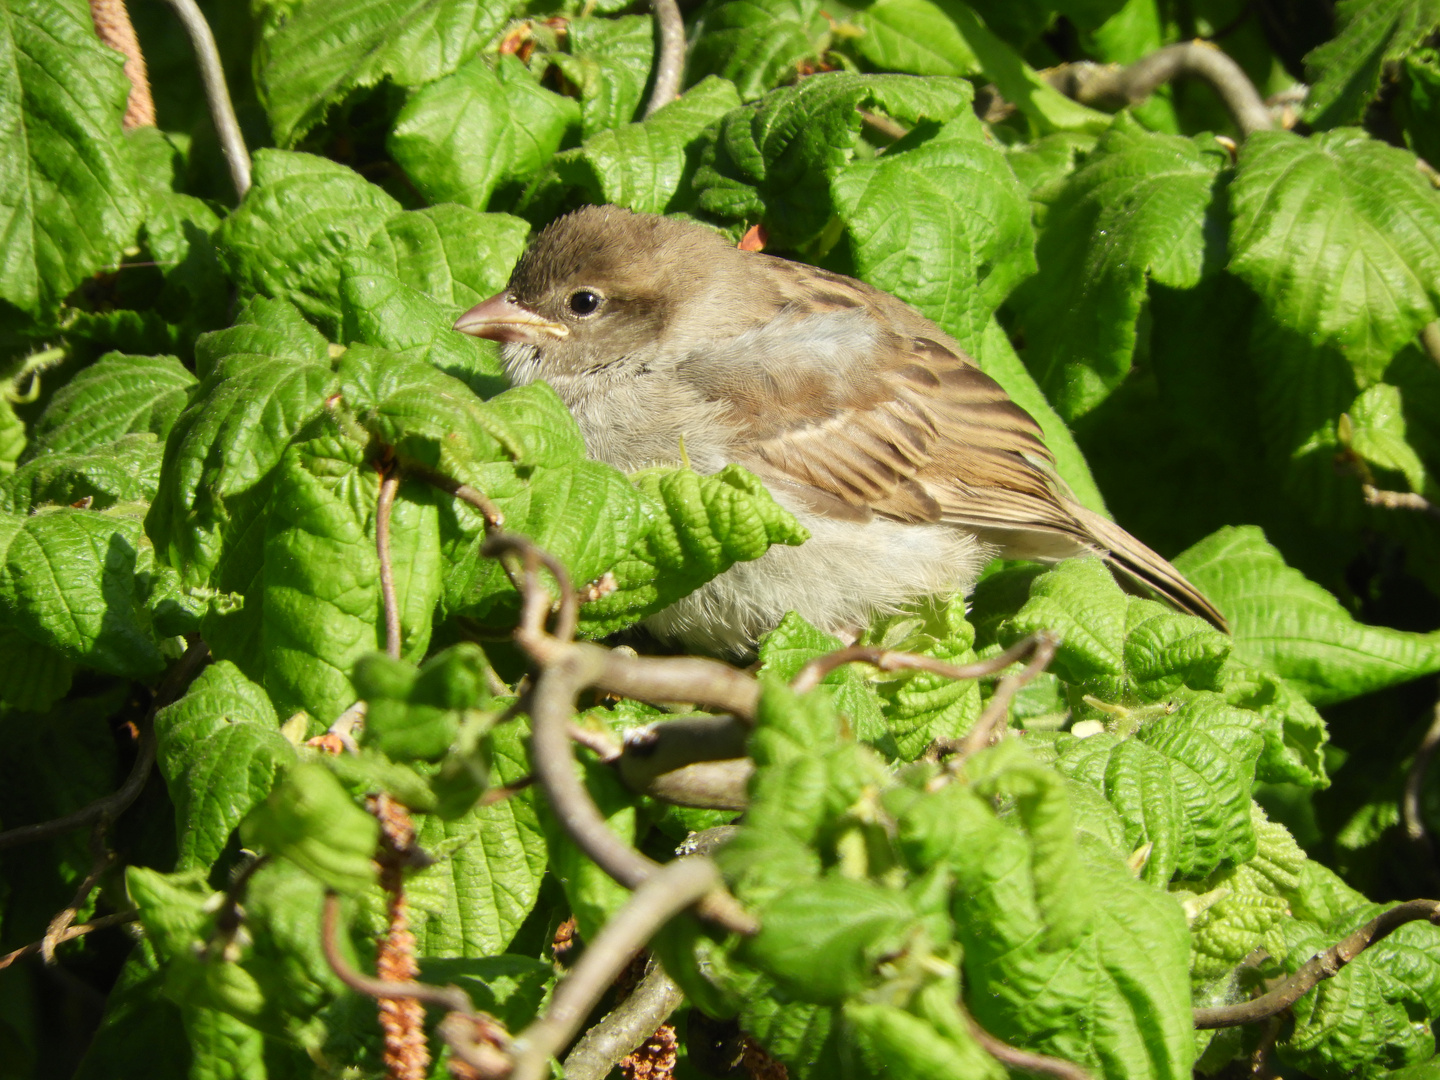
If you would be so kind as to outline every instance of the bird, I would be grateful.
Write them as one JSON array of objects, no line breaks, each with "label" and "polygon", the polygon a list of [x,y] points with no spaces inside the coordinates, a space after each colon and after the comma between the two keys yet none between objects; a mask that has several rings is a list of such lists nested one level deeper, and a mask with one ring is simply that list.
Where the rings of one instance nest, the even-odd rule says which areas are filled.
[{"label": "bird", "polygon": [[512,384],[547,382],[574,414],[591,457],[627,472],[684,461],[703,475],[736,463],[753,473],[811,535],[799,547],[774,546],[756,561],[739,563],[644,623],[655,636],[695,651],[741,658],[791,610],[827,633],[851,642],[874,618],[927,595],[968,594],[987,562],[996,557],[1052,563],[1074,555],[1099,555],[1121,576],[1225,631],[1225,616],[1170,563],[1110,520],[1080,504],[1058,476],[1039,424],[933,322],[901,300],[864,282],[810,265],[738,247],[725,235],[700,223],[607,206],[584,206],[552,221],[529,242],[502,291],[460,315],[454,330],[499,342],[501,362]]}]

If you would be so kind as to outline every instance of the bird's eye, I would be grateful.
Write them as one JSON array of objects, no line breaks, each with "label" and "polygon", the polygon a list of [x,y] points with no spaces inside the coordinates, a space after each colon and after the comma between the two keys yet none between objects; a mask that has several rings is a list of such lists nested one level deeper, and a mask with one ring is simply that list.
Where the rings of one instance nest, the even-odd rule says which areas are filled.
[{"label": "bird's eye", "polygon": [[593,291],[586,289],[581,289],[571,294],[568,300],[568,307],[573,314],[583,317],[591,315],[600,307],[601,297]]}]

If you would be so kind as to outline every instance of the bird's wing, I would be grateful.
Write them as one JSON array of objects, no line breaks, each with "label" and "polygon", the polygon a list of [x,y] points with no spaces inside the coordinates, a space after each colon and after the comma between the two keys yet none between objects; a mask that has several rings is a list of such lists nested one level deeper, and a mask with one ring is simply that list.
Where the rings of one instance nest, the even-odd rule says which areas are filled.
[{"label": "bird's wing", "polygon": [[1160,592],[1179,607],[1225,628],[1224,617],[1163,558],[1117,526],[1073,501],[1057,478],[1039,424],[937,328],[898,300],[854,280],[792,263],[782,263],[773,269],[780,313],[723,342],[708,341],[682,364],[682,375],[708,399],[725,405],[744,451],[737,459],[773,488],[785,489],[817,513],[856,521],[878,516],[909,522],[943,522],[968,528],[1006,557],[1050,561],[1087,552],[1101,555],[1126,577]]}]

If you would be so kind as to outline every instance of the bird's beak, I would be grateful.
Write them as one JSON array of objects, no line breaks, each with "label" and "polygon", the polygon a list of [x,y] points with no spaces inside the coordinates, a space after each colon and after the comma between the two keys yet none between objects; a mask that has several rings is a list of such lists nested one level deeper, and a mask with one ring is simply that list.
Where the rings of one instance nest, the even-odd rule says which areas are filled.
[{"label": "bird's beak", "polygon": [[465,312],[453,325],[453,329],[467,334],[500,342],[521,342],[535,344],[544,336],[563,338],[568,336],[569,330],[562,324],[552,322],[517,301],[508,292],[501,292]]}]

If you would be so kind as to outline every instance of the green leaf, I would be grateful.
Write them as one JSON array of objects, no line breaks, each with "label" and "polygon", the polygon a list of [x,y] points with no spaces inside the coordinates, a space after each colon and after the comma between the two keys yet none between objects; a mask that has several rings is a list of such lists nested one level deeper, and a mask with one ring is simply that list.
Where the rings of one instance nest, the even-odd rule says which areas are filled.
[{"label": "green leaf", "polygon": [[[789,612],[777,626],[763,637],[759,646],[761,672],[788,683],[812,660],[842,648],[842,641],[815,628],[794,612]],[[886,749],[894,750],[894,740],[890,736],[880,699],[859,665],[843,665],[826,676],[819,685],[828,690],[835,709],[850,721],[854,735],[858,740],[880,744]]]},{"label": "green leaf", "polygon": [[102,448],[129,433],[152,433],[163,440],[186,404],[189,391],[198,383],[195,377],[173,356],[129,356],[111,352],[81,371],[56,391],[34,428],[34,446],[30,453],[85,452]]},{"label": "green leaf", "polygon": [[1256,527],[1225,527],[1177,558],[1175,565],[1225,612],[1234,632],[1235,659],[1283,677],[1315,705],[1331,704],[1440,670],[1440,633],[1421,634],[1359,624],[1329,592],[1289,567]]},{"label": "green leaf", "polygon": [[1090,557],[1067,560],[1032,581],[1025,605],[998,629],[1000,639],[1007,645],[1041,631],[1057,632],[1062,640],[1051,668],[1066,681],[1087,686],[1097,693],[1117,699],[1133,694],[1144,700],[1155,700],[1186,686],[1196,689],[1214,689],[1231,646],[1228,638],[1197,618],[1176,613],[1155,602],[1124,594],[1102,562]]},{"label": "green leaf", "polygon": [[580,91],[582,134],[586,139],[601,131],[619,127],[634,120],[647,82],[655,47],[653,22],[649,15],[627,15],[614,18],[579,17],[568,22],[567,40],[570,51],[550,54],[550,59]]},{"label": "green leaf", "polygon": [[[374,529],[380,477],[364,463],[364,448],[330,435],[294,445],[283,456],[276,479],[266,531],[262,618],[266,654],[265,685],[283,711],[301,708],[328,722],[356,699],[349,675],[357,659],[381,646],[385,630]],[[391,517],[391,546],[402,655],[423,657],[429,640],[433,610],[441,589],[438,516],[427,487],[406,481],[395,499]]]},{"label": "green leaf", "polygon": [[1440,5],[1432,0],[1342,0],[1336,7],[1338,32],[1334,38],[1305,56],[1306,78],[1312,85],[1307,100],[1306,121],[1318,131],[1360,121],[1365,107],[1379,92],[1384,66],[1398,60],[1423,42],[1440,23]]},{"label": "green leaf", "polygon": [[[562,886],[582,937],[593,942],[601,929],[630,897],[630,891],[618,883],[595,863],[574,843],[548,803],[542,800],[537,804],[549,854],[549,870]],[[614,771],[585,755],[586,760],[575,762],[574,767],[608,827],[623,843],[632,844],[636,841],[636,816],[635,799],[623,785]]]},{"label": "green leaf", "polygon": [[265,1040],[262,1033],[228,1012],[189,1003],[182,1008],[185,1037],[192,1055],[189,1075],[192,1080],[247,1080],[269,1076],[265,1064]]},{"label": "green leaf", "polygon": [[[1286,1065],[1325,1080],[1349,1076],[1378,1076],[1387,1070],[1426,1061],[1435,1055],[1435,1037],[1430,1025],[1440,1011],[1440,930],[1423,922],[1411,922],[1364,951],[1333,978],[1325,980],[1294,1004],[1295,1029],[1277,1043],[1278,1056]],[[1317,952],[1380,912],[1379,905],[1368,905],[1359,913],[1329,925],[1322,932],[1295,921],[1278,924],[1289,953],[1284,957],[1285,971],[1294,970]]]},{"label": "green leaf", "polygon": [[279,720],[265,692],[227,661],[220,661],[201,673],[182,699],[156,713],[157,760],[174,804],[178,852],[176,870],[209,868],[224,850],[232,831],[250,810],[270,793],[277,772],[298,760],[295,748],[279,733]]},{"label": "green leaf", "polygon": [[[1113,119],[1108,114],[1081,105],[1060,93],[1023,60],[1020,54],[986,25],[970,4],[949,0],[939,0],[939,4],[977,58],[981,69],[994,83],[1004,99],[1014,104],[1040,134],[1069,130],[1098,133],[1108,128]],[[1041,20],[1049,19],[1049,12],[1041,13]]]},{"label": "green leaf", "polygon": [[1305,855],[1282,825],[1270,823],[1258,807],[1252,805],[1259,848],[1253,859],[1213,875],[1193,888],[1191,899],[1172,889],[1173,894],[1186,901],[1192,939],[1191,978],[1200,985],[1230,976],[1236,967],[1262,943],[1269,930],[1291,913],[1288,897],[1298,886]]},{"label": "green leaf", "polygon": [[1062,416],[1071,422],[1101,402],[1129,373],[1137,342],[1137,326],[1150,281],[1177,288],[1191,288],[1217,263],[1221,232],[1212,210],[1215,179],[1228,158],[1212,138],[1193,140],[1144,131],[1139,124],[1122,116],[1102,137],[1083,167],[1071,175],[1049,207],[1036,253],[1040,272],[1020,290],[1014,300],[1025,335],[1027,364]]},{"label": "green leaf", "polygon": [[240,827],[246,845],[286,858],[329,887],[345,894],[356,894],[375,881],[374,855],[380,828],[375,818],[359,808],[331,771],[318,762],[302,762],[287,770],[264,802],[249,813]]},{"label": "green leaf", "polygon": [[266,29],[255,55],[256,89],[266,109],[277,144],[290,147],[324,118],[327,109],[356,89],[375,85],[387,77],[401,86],[419,86],[451,73],[496,35],[509,17],[512,4],[469,0],[352,0],[346,3],[299,3]]},{"label": "green leaf", "polygon": [[1400,388],[1384,383],[1377,383],[1367,388],[1357,398],[1347,414],[1350,420],[1349,448],[1372,467],[1401,473],[1412,492],[1423,492],[1426,486],[1426,468],[1420,457],[1407,439],[1407,430]]},{"label": "green leaf", "polygon": [[508,953],[463,960],[435,958],[428,954],[423,962],[419,979],[441,985],[458,985],[468,993],[476,1008],[496,1018],[510,1031],[521,1030],[535,1019],[555,977],[553,964],[531,957]]},{"label": "green leaf", "polygon": [[1440,196],[1414,166],[1413,156],[1346,128],[1305,139],[1286,132],[1262,132],[1245,141],[1231,193],[1234,212],[1230,269],[1257,292],[1277,322],[1315,345],[1332,345],[1344,353],[1361,387],[1379,380],[1394,354],[1435,318],[1440,304]]},{"label": "green leaf", "polygon": [[226,218],[219,235],[221,260],[244,296],[258,295],[292,302],[310,319],[332,334],[339,325],[340,256],[349,251],[363,249],[400,207],[389,195],[344,166],[313,155],[264,149],[255,153],[251,188],[240,206]]},{"label": "green leaf", "polygon": [[[575,101],[542,88],[514,56],[501,56],[496,64],[478,57],[449,75],[416,91],[401,111],[387,139],[387,148],[426,199],[432,202],[453,202],[484,211],[496,189],[526,181],[550,160],[570,130],[579,126],[581,110]],[[525,117],[524,124],[515,123],[515,117]]]},{"label": "green leaf", "polygon": [[192,1056],[178,1006],[163,996],[164,976],[148,943],[141,942],[132,950],[105,1002],[105,1012],[75,1074],[77,1080],[108,1080],[118,1074],[144,1075],[152,1080],[189,1080]]},{"label": "green leaf", "polygon": [[[798,248],[817,239],[832,217],[831,181],[851,160],[861,140],[862,110],[876,110],[911,126],[925,120],[943,123],[967,111],[972,92],[962,80],[829,73],[805,79],[799,85],[774,91],[760,101],[725,115],[702,149],[694,183],[699,210],[722,220],[746,224],[762,221],[775,248]],[[749,0],[734,0],[728,7],[749,7]]]},{"label": "green leaf", "polygon": [[[480,957],[502,952],[525,921],[537,899],[547,864],[547,846],[537,809],[538,798],[532,787],[486,806],[476,806],[450,822],[428,814],[417,824],[417,842],[438,861],[407,879],[407,890],[426,918],[413,918],[419,955]],[[515,785],[532,772],[525,746],[528,730],[524,721],[513,721],[490,732],[493,782],[504,785]]]},{"label": "green leaf", "polygon": [[751,101],[782,82],[795,71],[798,63],[818,54],[828,34],[818,0],[731,0],[713,5],[703,14],[698,36],[691,47],[688,64],[691,77],[714,73],[735,83],[743,100]]},{"label": "green leaf", "polygon": [[878,981],[877,967],[882,959],[904,945],[916,913],[903,894],[863,881],[832,877],[798,885],[770,900],[761,910],[761,930],[743,944],[740,955],[776,980],[783,993],[820,1004],[838,1004],[861,993]]},{"label": "green leaf", "polygon": [[97,446],[90,452],[41,453],[0,482],[0,510],[25,515],[45,504],[70,506],[89,498],[87,509],[106,510],[120,503],[149,503],[158,491],[162,446],[150,433],[123,436],[107,446]]},{"label": "green leaf", "polygon": [[[645,525],[612,570],[617,590],[582,607],[582,619],[588,633],[601,636],[665,609],[736,564],[760,558],[773,544],[800,544],[809,535],[773,498],[758,479],[738,466],[730,465],[713,475],[701,476],[688,469],[652,469],[633,475],[630,479],[641,493]],[[717,640],[717,648],[729,648],[733,642]],[[681,612],[672,612],[665,618],[684,618]]]},{"label": "green leaf", "polygon": [[926,76],[968,76],[982,73],[979,62],[967,41],[941,8],[927,0],[878,0],[855,13],[852,23],[864,33],[853,41],[854,50],[877,69]]},{"label": "green leaf", "polygon": [[122,510],[105,513],[67,508],[28,517],[0,516],[0,617],[32,641],[54,650],[74,663],[126,678],[147,679],[165,667],[146,607],[154,554],[139,521]]},{"label": "green leaf", "polygon": [[1440,160],[1440,52],[1428,47],[1417,50],[1406,56],[1400,66],[1400,92],[1397,98],[1395,111],[1403,127],[1407,143],[1415,153],[1429,163]]},{"label": "green leaf", "polygon": [[259,568],[258,536],[254,538],[253,564],[221,566],[235,557],[240,542],[268,500],[272,473],[292,436],[323,411],[325,398],[336,389],[327,343],[289,303],[256,299],[246,306],[233,327],[202,337],[197,343],[197,368],[203,380],[168,436],[160,490],[147,518],[147,529],[168,561],[192,584],[211,584],[228,591],[246,591]]},{"label": "green leaf", "polygon": [[41,324],[51,322],[65,297],[96,270],[119,264],[122,250],[133,242],[143,214],[133,163],[119,126],[130,88],[117,54],[100,43],[84,7],[73,3],[26,2],[6,5],[0,16],[0,172],[0,299]]},{"label": "green leaf", "polygon": [[47,712],[53,704],[69,692],[75,666],[60,652],[30,640],[18,631],[7,626],[0,626],[0,653],[8,658],[7,664],[0,666],[0,701],[21,710],[39,713]]},{"label": "green leaf", "polygon": [[579,189],[591,203],[621,205],[637,212],[664,213],[689,200],[688,182],[695,168],[690,147],[708,125],[742,104],[732,83],[711,75],[644,121],[601,131],[589,137],[581,147],[559,154],[553,163],[558,179]]},{"label": "green leaf", "polygon": [[368,654],[357,663],[353,677],[357,691],[368,706],[363,733],[364,745],[372,745],[394,760],[436,760],[445,755],[471,712],[487,706],[490,696],[485,677],[490,668],[481,649],[473,644],[464,642],[434,656],[419,668],[380,654]]},{"label": "green leaf", "polygon": [[503,214],[481,214],[459,205],[446,204],[416,211],[406,211],[386,220],[382,228],[374,234],[364,253],[382,264],[408,285],[449,308],[462,312],[502,288],[522,251],[530,228],[522,219]]},{"label": "green leaf", "polygon": [[1035,268],[1029,204],[1003,154],[988,141],[978,120],[968,113],[946,123],[930,138],[908,148],[902,141],[877,158],[849,163],[835,175],[832,185],[833,204],[845,223],[857,276],[906,300],[971,347],[980,340],[997,306]]},{"label": "green leaf", "polygon": [[996,1059],[981,1049],[962,1021],[943,1028],[894,1005],[847,1002],[844,1009],[845,1019],[894,1076],[915,1080],[996,1080],[1009,1075]]}]

